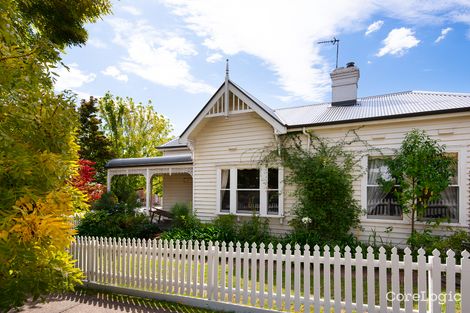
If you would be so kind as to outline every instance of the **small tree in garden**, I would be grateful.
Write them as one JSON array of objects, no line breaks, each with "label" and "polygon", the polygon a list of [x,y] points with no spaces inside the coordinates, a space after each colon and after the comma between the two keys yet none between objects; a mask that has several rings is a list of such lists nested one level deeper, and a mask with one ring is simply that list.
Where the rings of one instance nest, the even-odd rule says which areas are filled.
[{"label": "small tree in garden", "polygon": [[440,198],[442,192],[448,187],[453,171],[453,159],[445,153],[445,146],[441,145],[435,140],[431,138],[422,130],[414,129],[406,134],[405,138],[401,146],[396,152],[392,158],[386,160],[390,175],[389,179],[382,177],[380,183],[385,192],[393,192],[402,208],[404,214],[409,214],[411,221],[411,236],[415,235],[415,222],[418,217],[423,214],[428,206],[429,202],[434,201]]},{"label": "small tree in garden", "polygon": [[80,125],[78,132],[78,143],[80,147],[79,152],[80,159],[90,160],[94,162],[94,167],[96,171],[96,181],[100,183],[106,183],[106,172],[104,167],[107,161],[113,158],[114,154],[111,150],[111,142],[100,128],[101,122],[97,115],[98,111],[96,98],[90,97],[89,101],[82,100],[78,109]]},{"label": "small tree in garden", "polygon": [[73,186],[80,190],[85,194],[87,198],[87,202],[91,203],[101,198],[101,196],[105,191],[105,186],[99,183],[95,182],[96,171],[93,166],[96,164],[95,162],[88,160],[83,159],[78,161],[79,167],[78,174],[72,178],[71,182]]},{"label": "small tree in garden", "polygon": [[287,169],[286,181],[295,186],[294,195],[297,201],[291,223],[293,227],[292,240],[300,243],[321,244],[327,243],[338,244],[351,240],[350,230],[358,225],[361,211],[358,203],[353,196],[354,168],[360,159],[358,155],[345,151],[344,147],[358,141],[357,138],[349,142],[345,140],[336,143],[332,143],[311,133],[309,137],[310,149],[306,149],[299,136],[285,136],[277,150],[270,152],[264,162],[278,161]]},{"label": "small tree in garden", "polygon": [[[111,143],[111,150],[114,156],[118,158],[128,158],[151,157],[159,156],[163,153],[156,148],[172,139],[170,134],[172,127],[170,121],[164,116],[156,112],[150,101],[145,105],[141,103],[135,103],[133,99],[128,97],[124,98],[114,96],[108,92],[98,101],[98,114],[102,121],[102,127],[105,134]],[[140,187],[145,186],[145,181],[142,176],[126,176],[113,179],[112,189],[121,201],[123,201]],[[160,176],[154,179],[153,192],[161,194],[162,186],[162,181]]]}]

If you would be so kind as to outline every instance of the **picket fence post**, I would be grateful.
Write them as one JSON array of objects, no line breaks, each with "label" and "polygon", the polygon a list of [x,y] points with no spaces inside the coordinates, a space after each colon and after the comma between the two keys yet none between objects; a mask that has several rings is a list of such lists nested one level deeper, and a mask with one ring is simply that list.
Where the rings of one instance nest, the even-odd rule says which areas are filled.
[{"label": "picket fence post", "polygon": [[470,254],[468,251],[464,251],[461,255],[462,255],[461,262],[461,312],[470,312],[470,261],[469,256],[470,258]]},{"label": "picket fence post", "polygon": [[430,264],[430,269],[428,272],[428,295],[429,309],[429,313],[440,313],[441,309],[439,301],[439,297],[441,292],[441,271],[440,266],[441,264],[439,251],[435,249],[432,253],[432,256],[429,256],[428,261],[429,266]]}]

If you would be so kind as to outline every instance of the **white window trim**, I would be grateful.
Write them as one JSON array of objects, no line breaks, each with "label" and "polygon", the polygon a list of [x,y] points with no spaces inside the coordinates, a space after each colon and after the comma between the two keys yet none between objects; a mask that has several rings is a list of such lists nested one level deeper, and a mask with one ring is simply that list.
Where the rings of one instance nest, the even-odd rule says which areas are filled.
[{"label": "white window trim", "polygon": [[[446,153],[458,153],[458,174],[459,196],[459,222],[444,222],[440,223],[440,226],[461,227],[468,227],[467,216],[467,211],[468,187],[465,180],[467,169],[466,167],[467,153],[466,149],[460,146],[456,146],[446,145]],[[361,206],[364,213],[361,218],[361,222],[374,223],[382,223],[397,224],[410,223],[410,220],[407,214],[403,214],[403,219],[392,219],[370,218],[367,217],[367,177],[368,161],[369,157],[377,157],[382,156],[379,154],[372,154],[364,156],[361,160],[361,166],[365,171],[361,178]],[[427,221],[415,221],[415,225],[427,225]],[[391,154],[383,156],[391,156]]]},{"label": "white window trim", "polygon": [[[268,200],[267,196],[268,192],[268,167],[257,167],[237,165],[238,166],[218,166],[216,173],[216,206],[217,214],[223,215],[224,214],[233,214],[239,216],[251,216],[251,213],[237,213],[237,205],[236,201],[237,197],[237,175],[239,169],[260,169],[260,209],[258,215],[264,217],[283,217],[284,213],[284,199],[283,195],[284,187],[284,167],[277,167],[278,171],[278,214],[268,214]],[[221,184],[222,170],[226,170],[230,170],[230,212],[221,211]]]}]

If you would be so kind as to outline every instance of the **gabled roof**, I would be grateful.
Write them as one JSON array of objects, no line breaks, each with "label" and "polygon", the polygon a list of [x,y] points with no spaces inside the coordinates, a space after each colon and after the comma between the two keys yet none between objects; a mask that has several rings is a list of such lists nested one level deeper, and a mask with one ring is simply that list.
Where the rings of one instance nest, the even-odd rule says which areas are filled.
[{"label": "gabled roof", "polygon": [[[429,91],[408,91],[358,98],[356,105],[348,106],[332,106],[329,102],[325,103],[273,110],[237,85],[229,80],[230,90],[239,94],[250,100],[252,105],[257,108],[258,112],[264,113],[263,117],[282,127],[293,128],[341,124],[367,121],[391,119],[449,113],[470,111],[470,93],[433,92]],[[205,116],[212,101],[223,93],[224,83],[183,133],[185,134]],[[185,147],[186,145],[176,138],[159,148]]]},{"label": "gabled roof", "polygon": [[169,141],[164,144],[157,147],[157,149],[163,149],[161,150],[169,149],[186,148],[187,148],[187,145],[179,143],[179,137],[178,137]]},{"label": "gabled roof", "polygon": [[352,106],[332,106],[331,103],[327,103],[297,107],[280,109],[275,110],[275,113],[291,128],[306,126],[316,126],[358,122],[365,121],[390,119],[457,112],[466,111],[470,111],[470,93],[452,93],[421,91],[407,91],[395,93],[361,98],[357,98],[357,104]]},{"label": "gabled roof", "polygon": [[157,157],[151,157],[135,158],[117,159],[113,159],[107,162],[105,166],[106,169],[115,168],[131,167],[148,166],[166,166],[171,165],[192,164],[192,156],[189,154],[182,155],[165,156]]},{"label": "gabled roof", "polygon": [[[229,91],[235,94],[251,108],[255,112],[263,118],[279,133],[286,133],[287,129],[286,125],[272,109],[254,97],[237,85],[229,79],[227,81]],[[224,82],[193,120],[183,132],[179,139],[179,144],[185,144],[189,135],[197,126],[209,112],[211,108],[215,105],[217,100],[224,95],[224,93],[227,87],[225,82]]]}]

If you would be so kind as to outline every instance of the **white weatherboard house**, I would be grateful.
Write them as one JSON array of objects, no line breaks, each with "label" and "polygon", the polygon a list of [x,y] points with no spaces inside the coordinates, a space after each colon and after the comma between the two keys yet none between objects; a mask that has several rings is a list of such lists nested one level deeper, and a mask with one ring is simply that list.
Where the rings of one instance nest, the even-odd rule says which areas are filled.
[{"label": "white weatherboard house", "polygon": [[[406,133],[415,127],[423,130],[446,146],[446,150],[457,158],[457,174],[439,202],[432,204],[426,213],[427,218],[446,217],[451,222],[441,224],[465,228],[469,227],[470,118],[470,94],[420,91],[408,91],[361,98],[357,98],[359,70],[352,62],[345,67],[336,69],[331,73],[332,85],[332,102],[328,103],[274,110],[261,102],[231,81],[227,73],[225,81],[179,137],[161,146],[162,157],[135,159],[116,159],[108,163],[108,187],[113,175],[143,174],[147,179],[147,191],[154,175],[163,175],[164,210],[168,210],[177,202],[190,203],[200,219],[208,221],[221,214],[233,213],[241,218],[251,215],[254,209],[260,216],[269,218],[271,231],[280,233],[288,231],[292,207],[295,203],[292,193],[294,187],[284,183],[285,172],[283,168],[267,168],[260,166],[259,161],[265,151],[275,149],[280,136],[293,132],[305,136],[305,149],[308,145],[305,134],[308,130],[328,140],[342,139],[349,130],[356,129],[357,134],[371,145],[381,149],[385,155],[399,147]],[[390,196],[383,193],[377,185],[378,174],[384,170],[381,156],[372,154],[362,157],[362,170],[365,174],[354,183],[355,195],[364,211],[361,221],[363,229],[356,232],[361,240],[367,241],[372,233],[379,234],[384,241],[402,245],[410,233],[410,222]],[[147,208],[151,205],[150,196],[147,192]],[[417,227],[424,227],[425,222],[419,222]],[[349,149],[364,149],[352,145]]]}]

